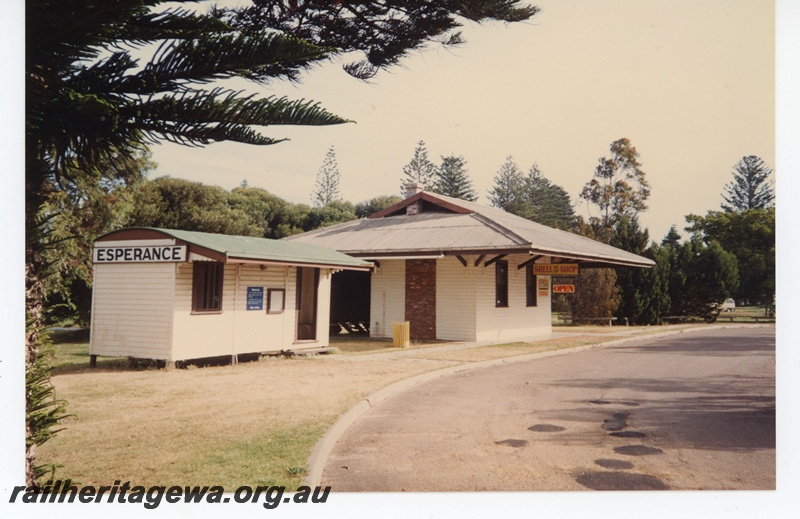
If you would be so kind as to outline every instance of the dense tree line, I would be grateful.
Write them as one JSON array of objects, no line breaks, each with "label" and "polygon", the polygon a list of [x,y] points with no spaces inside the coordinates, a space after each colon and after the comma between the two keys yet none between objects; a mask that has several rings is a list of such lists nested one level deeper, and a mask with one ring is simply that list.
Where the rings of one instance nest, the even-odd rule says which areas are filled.
[{"label": "dense tree line", "polygon": [[[745,198],[735,209],[725,205],[703,216],[687,215],[689,238],[682,242],[675,227],[657,244],[639,224],[639,212],[645,209],[649,192],[636,149],[624,138],[611,145],[612,158],[601,158],[594,177],[580,195],[600,208],[602,216],[585,219],[575,215],[567,191],[547,179],[535,163],[525,176],[510,156],[499,169],[489,199],[494,205],[530,220],[577,233],[654,260],[654,268],[585,269],[575,281],[576,295],[554,295],[554,310],[570,312],[576,320],[615,316],[620,323],[659,324],[668,319],[713,319],[718,311],[717,303],[731,296],[742,302],[771,302],[775,288],[775,212],[771,197],[760,197],[760,207],[750,208]],[[145,180],[146,173],[155,167],[145,152],[98,169],[98,182],[61,191],[50,200],[48,208],[55,215],[51,225],[54,238],[64,240],[63,248],[47,250],[44,257],[55,265],[55,275],[48,278],[47,322],[68,320],[87,325],[91,298],[91,265],[89,253],[93,239],[107,231],[130,226],[160,227],[277,239],[329,225],[368,216],[402,200],[397,196],[380,196],[355,204],[344,200],[323,198],[320,179],[336,179],[328,183],[327,193],[338,192],[339,173],[331,147],[318,174],[316,205],[295,204],[245,182],[231,191],[187,180],[167,177]],[[472,201],[476,196],[466,173],[464,158],[452,155],[438,165],[428,162],[432,174],[430,186],[432,191]],[[421,141],[410,164],[425,166],[428,154]],[[634,172],[609,182],[608,173],[620,163]],[[770,179],[761,175],[748,192],[759,192],[762,184],[769,185]],[[744,160],[734,168],[734,175],[745,175],[740,167]]]},{"label": "dense tree line", "polygon": [[611,244],[651,259],[656,263],[651,269],[616,268],[620,304],[613,314],[621,321],[626,319],[632,324],[662,324],[666,318],[714,320],[719,311],[719,303],[736,292],[739,284],[739,272],[735,255],[725,250],[717,241],[704,242],[697,234],[682,242],[674,226],[660,243],[648,242],[647,230],[641,230],[636,220],[624,219],[614,228]]},{"label": "dense tree line", "polygon": [[[602,226],[603,222],[613,223],[600,233],[609,237],[608,242],[616,247],[653,259],[656,265],[649,270],[616,268],[619,305],[613,313],[621,320],[627,319],[634,324],[660,324],[667,318],[699,318],[715,320],[719,312],[721,302],[730,296],[745,304],[771,304],[775,293],[775,222],[774,193],[770,176],[772,172],[758,157],[748,156],[734,166],[734,180],[726,186],[720,211],[710,211],[704,216],[686,215],[688,238],[682,242],[674,226],[659,244],[653,242],[648,245],[648,231],[640,228],[637,216],[647,199],[626,188],[608,190],[622,193],[627,200],[638,203],[638,210],[618,211],[605,211],[602,218],[593,220],[594,226]],[[641,186],[644,175],[637,162],[638,173],[630,177]],[[601,159],[598,172],[605,167],[606,159]],[[627,155],[635,160],[639,155],[629,151]],[[605,202],[603,209],[615,206]]]},{"label": "dense tree line", "polygon": [[[717,309],[713,304],[731,296],[741,301],[770,302],[774,291],[774,207],[733,211],[710,211],[706,216],[688,215],[690,237],[682,242],[675,226],[659,243],[651,240],[647,229],[640,228],[638,212],[629,204],[613,200],[613,195],[636,200],[640,211],[648,197],[618,186],[602,204],[602,217],[585,219],[575,216],[567,191],[548,180],[535,163],[525,176],[510,156],[499,170],[489,198],[496,206],[547,226],[560,227],[654,260],[654,268],[585,269],[577,281],[577,295],[555,297],[555,310],[569,310],[577,319],[616,316],[620,322],[636,324],[661,324],[665,318],[713,318]],[[263,189],[244,184],[231,190],[167,176],[145,181],[144,174],[154,167],[145,153],[127,162],[123,169],[112,174],[118,180],[98,183],[92,190],[82,188],[80,200],[66,195],[54,199],[64,209],[53,222],[59,236],[80,236],[66,244],[70,254],[52,253],[52,261],[61,262],[48,301],[51,321],[71,316],[82,325],[88,323],[91,277],[89,250],[94,237],[113,229],[134,226],[171,228],[276,239],[330,225],[368,216],[402,200],[397,196],[379,196],[357,204],[342,200],[333,200],[313,206],[291,203]],[[645,181],[634,148],[625,140],[624,149],[629,161],[637,162],[637,185]],[[463,170],[464,158],[451,156],[450,168]],[[609,159],[601,159],[597,170],[607,171]],[[77,204],[81,211],[65,210],[69,204]],[[331,164],[330,151],[324,164]],[[444,169],[433,167],[437,175]],[[619,152],[619,144],[611,148]]]},{"label": "dense tree line", "polygon": [[[585,185],[580,196],[599,210],[600,216],[591,218],[573,217],[571,231],[654,260],[655,266],[649,269],[586,269],[576,281],[576,295],[554,297],[554,310],[570,311],[574,319],[616,316],[619,322],[635,324],[662,324],[666,319],[716,319],[722,300],[732,296],[741,303],[771,304],[775,293],[775,216],[772,172],[759,157],[746,156],[734,166],[734,180],[726,186],[720,211],[710,211],[704,216],[686,215],[688,238],[682,242],[676,228],[672,228],[660,243],[651,242],[648,231],[640,227],[638,215],[646,210],[650,189],[637,152],[628,139],[619,139],[610,145],[611,156],[600,158],[593,179]],[[507,187],[520,184],[521,173],[509,158],[498,174],[492,195],[495,206],[507,205],[513,212],[544,223],[543,219],[525,215],[525,198]]]}]

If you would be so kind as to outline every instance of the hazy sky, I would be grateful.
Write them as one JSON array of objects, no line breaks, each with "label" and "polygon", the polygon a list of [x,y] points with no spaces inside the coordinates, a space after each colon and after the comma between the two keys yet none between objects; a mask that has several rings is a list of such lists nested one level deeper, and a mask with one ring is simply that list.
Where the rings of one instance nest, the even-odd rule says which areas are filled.
[{"label": "hazy sky", "polygon": [[[152,148],[159,167],[150,177],[168,175],[231,188],[246,179],[251,186],[261,187],[292,202],[309,203],[316,176],[328,148],[334,145],[342,179],[342,197],[355,203],[382,194],[398,194],[403,165],[410,161],[417,141],[424,139],[433,162],[448,154],[462,155],[484,204],[496,173],[509,154],[525,172],[536,162],[546,177],[565,188],[576,203],[581,187],[590,180],[599,157],[608,155],[610,142],[626,136],[637,149],[652,190],[648,211],[640,216],[654,239],[660,239],[674,223],[682,230],[685,215],[719,208],[724,185],[731,180],[733,165],[745,155],[758,155],[775,169],[774,98],[774,6],[770,0],[577,0],[573,1],[543,0],[533,3],[543,9],[529,24],[465,26],[467,44],[454,50],[435,48],[416,54],[367,85],[343,73],[338,62],[308,72],[300,86],[276,83],[267,88],[247,85],[253,91],[315,100],[331,111],[357,123],[331,127],[269,127],[263,133],[272,137],[289,137],[292,141],[265,147],[220,142],[201,149],[166,144]],[[578,214],[587,214],[587,204],[581,203]]]}]

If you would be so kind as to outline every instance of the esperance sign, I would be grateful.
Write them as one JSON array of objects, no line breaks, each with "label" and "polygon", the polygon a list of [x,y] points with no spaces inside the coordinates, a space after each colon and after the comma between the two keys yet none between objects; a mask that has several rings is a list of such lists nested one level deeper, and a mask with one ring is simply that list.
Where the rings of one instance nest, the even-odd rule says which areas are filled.
[{"label": "esperance sign", "polygon": [[186,252],[187,248],[185,245],[180,246],[172,245],[143,245],[137,246],[95,247],[93,251],[93,263],[121,263],[125,262],[129,263],[138,262],[185,262],[187,256]]}]

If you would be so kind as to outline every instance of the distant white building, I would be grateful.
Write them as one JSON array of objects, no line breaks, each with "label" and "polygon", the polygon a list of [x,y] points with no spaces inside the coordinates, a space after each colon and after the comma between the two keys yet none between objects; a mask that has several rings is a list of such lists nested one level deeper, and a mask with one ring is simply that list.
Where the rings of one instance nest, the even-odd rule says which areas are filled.
[{"label": "distant white building", "polygon": [[445,340],[490,342],[526,339],[551,333],[551,311],[552,273],[572,276],[587,268],[623,266],[646,268],[655,264],[651,260],[578,235],[544,226],[495,208],[421,191],[419,184],[412,184],[405,200],[367,218],[335,225],[287,238],[288,242],[319,245],[375,263],[373,273],[336,274],[333,281],[332,306],[335,321],[364,322],[373,338],[392,337],[392,322],[410,321],[412,340]]},{"label": "distant white building", "polygon": [[152,228],[130,228],[106,234],[95,241],[93,255],[94,269],[90,353],[93,364],[97,356],[120,356],[162,360],[167,362],[230,355],[233,360],[240,354],[286,350],[318,349],[328,346],[331,273],[344,269],[367,272],[372,268],[371,264],[323,247],[277,240]]}]

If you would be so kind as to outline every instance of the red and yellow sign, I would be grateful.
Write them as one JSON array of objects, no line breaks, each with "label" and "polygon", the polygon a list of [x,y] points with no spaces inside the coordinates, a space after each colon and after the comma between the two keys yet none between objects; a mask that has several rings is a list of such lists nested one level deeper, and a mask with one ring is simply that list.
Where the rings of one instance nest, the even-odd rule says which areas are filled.
[{"label": "red and yellow sign", "polygon": [[550,278],[546,277],[541,277],[537,279],[538,293],[538,297],[549,297],[550,282]]},{"label": "red and yellow sign", "polygon": [[553,293],[575,293],[575,284],[553,284],[552,289]]},{"label": "red and yellow sign", "polygon": [[579,268],[578,264],[558,263],[560,264],[533,264],[533,275],[566,276],[579,276]]}]

